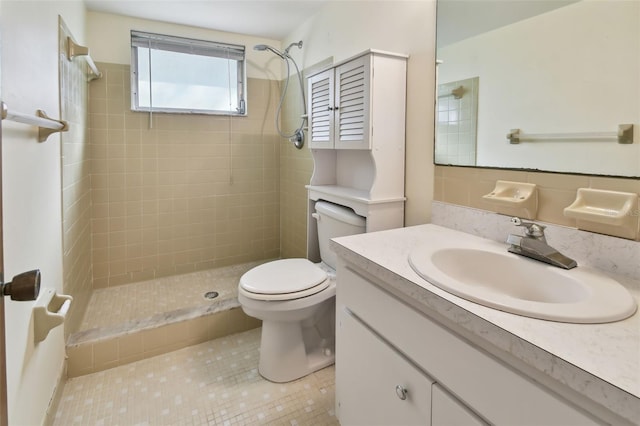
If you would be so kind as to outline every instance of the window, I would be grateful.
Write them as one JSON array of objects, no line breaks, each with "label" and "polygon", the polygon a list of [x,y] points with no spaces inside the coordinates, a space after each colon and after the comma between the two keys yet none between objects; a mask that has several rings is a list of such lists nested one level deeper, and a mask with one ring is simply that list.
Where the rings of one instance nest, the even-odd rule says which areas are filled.
[{"label": "window", "polygon": [[245,47],[243,46],[131,31],[132,60],[131,65],[131,94],[132,110],[138,111],[238,115],[246,115]]}]

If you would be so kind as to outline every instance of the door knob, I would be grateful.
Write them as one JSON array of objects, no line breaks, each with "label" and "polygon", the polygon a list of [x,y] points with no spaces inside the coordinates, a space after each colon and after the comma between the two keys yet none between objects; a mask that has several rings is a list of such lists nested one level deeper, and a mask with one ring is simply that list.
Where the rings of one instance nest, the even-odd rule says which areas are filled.
[{"label": "door knob", "polygon": [[20,301],[32,301],[37,299],[40,290],[41,276],[40,270],[34,270],[22,273],[13,277],[12,281],[7,283],[0,283],[0,296],[10,296],[11,300]]}]

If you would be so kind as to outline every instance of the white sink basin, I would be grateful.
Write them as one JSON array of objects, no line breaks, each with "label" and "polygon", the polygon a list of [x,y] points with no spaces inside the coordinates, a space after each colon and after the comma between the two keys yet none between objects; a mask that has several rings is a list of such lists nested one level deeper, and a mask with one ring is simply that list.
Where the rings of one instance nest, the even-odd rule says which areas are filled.
[{"label": "white sink basin", "polygon": [[636,303],[629,291],[616,281],[591,269],[579,266],[571,270],[565,270],[507,252],[507,246],[488,244],[449,246],[445,244],[432,244],[419,246],[410,253],[409,260],[411,267],[423,278],[432,284],[452,294],[485,306],[520,315],[547,320],[576,323],[598,323],[618,321],[633,315],[636,310]]}]

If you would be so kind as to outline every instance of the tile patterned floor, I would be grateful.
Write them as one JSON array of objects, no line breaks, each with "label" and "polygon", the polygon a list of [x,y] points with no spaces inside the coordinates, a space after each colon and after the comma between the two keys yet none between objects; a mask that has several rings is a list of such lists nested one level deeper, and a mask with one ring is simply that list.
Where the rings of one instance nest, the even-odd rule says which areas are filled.
[{"label": "tile patterned floor", "polygon": [[54,418],[54,425],[245,425],[259,424],[280,425],[338,425],[334,410],[334,367],[329,367],[296,381],[284,384],[277,384],[266,381],[258,373],[257,368],[259,353],[260,329],[254,329],[120,367],[68,380],[65,385],[58,409]]}]

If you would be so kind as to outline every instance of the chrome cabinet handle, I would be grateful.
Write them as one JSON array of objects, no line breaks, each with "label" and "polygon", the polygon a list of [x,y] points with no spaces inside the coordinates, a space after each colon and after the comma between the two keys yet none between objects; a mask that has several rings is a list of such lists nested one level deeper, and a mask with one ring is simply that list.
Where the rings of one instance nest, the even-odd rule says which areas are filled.
[{"label": "chrome cabinet handle", "polygon": [[397,385],[395,389],[396,394],[400,400],[406,400],[408,391],[405,387],[401,385]]}]

